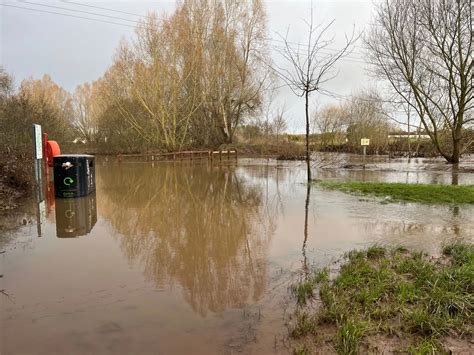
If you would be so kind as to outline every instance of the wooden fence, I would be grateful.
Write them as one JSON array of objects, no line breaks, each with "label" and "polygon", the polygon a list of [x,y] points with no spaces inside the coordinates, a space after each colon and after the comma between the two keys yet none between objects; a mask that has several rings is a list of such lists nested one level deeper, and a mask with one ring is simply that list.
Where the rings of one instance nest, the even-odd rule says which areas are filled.
[{"label": "wooden fence", "polygon": [[118,161],[128,158],[142,158],[146,161],[175,160],[191,160],[206,159],[212,161],[217,160],[221,161],[224,159],[233,159],[237,160],[238,155],[236,150],[220,150],[216,151],[186,151],[167,153],[153,153],[131,154],[118,154],[117,157]]}]

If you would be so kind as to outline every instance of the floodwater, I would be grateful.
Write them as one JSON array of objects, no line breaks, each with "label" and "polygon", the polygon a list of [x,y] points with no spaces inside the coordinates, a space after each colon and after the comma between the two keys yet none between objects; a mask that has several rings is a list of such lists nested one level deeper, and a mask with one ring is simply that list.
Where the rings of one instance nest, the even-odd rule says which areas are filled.
[{"label": "floodwater", "polygon": [[[118,162],[113,159],[99,158],[96,165],[97,191],[88,197],[67,200],[54,199],[50,184],[40,205],[32,204],[31,209],[37,211],[41,223],[25,214],[24,226],[0,238],[1,286],[5,293],[0,295],[0,354],[220,354],[252,353],[257,354],[289,354],[285,311],[291,303],[288,288],[300,271],[308,265],[324,266],[335,260],[345,251],[375,243],[405,246],[434,253],[442,242],[456,238],[474,240],[474,208],[470,206],[432,206],[408,203],[388,203],[312,187],[307,218],[305,212],[307,197],[304,165],[297,162],[288,163],[262,159],[246,159],[214,165],[203,162]],[[315,169],[315,178],[328,179],[474,184],[474,174],[469,172],[471,162],[454,172],[441,161],[370,160],[363,170],[357,168],[361,158],[344,158],[357,163],[353,169]]]}]

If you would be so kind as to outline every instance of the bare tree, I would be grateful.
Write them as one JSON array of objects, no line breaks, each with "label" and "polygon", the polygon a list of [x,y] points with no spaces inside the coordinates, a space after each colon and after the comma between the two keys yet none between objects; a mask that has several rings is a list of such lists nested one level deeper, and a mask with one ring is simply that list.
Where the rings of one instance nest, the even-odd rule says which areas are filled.
[{"label": "bare tree", "polygon": [[271,123],[272,130],[274,135],[276,136],[277,144],[279,143],[279,139],[282,133],[286,131],[288,127],[287,121],[285,116],[287,111],[285,105],[278,107],[275,113],[274,114],[273,119]]},{"label": "bare tree", "polygon": [[371,58],[377,69],[376,74],[387,80],[398,95],[415,110],[438,152],[450,163],[458,163],[463,150],[463,129],[472,119],[468,112],[474,109],[473,84],[474,63],[472,53],[473,48],[472,13],[470,0],[385,0],[378,9],[374,24],[366,42]]},{"label": "bare tree", "polygon": [[332,145],[333,146],[339,142],[342,138],[347,121],[347,113],[342,105],[334,104],[328,104],[314,111],[312,117],[313,131],[319,133],[320,139],[319,138],[321,148],[327,148]]},{"label": "bare tree", "polygon": [[159,18],[153,13],[147,16],[137,28],[135,39],[131,42],[123,42],[117,52],[114,64],[109,71],[109,86],[114,88],[108,91],[111,102],[117,107],[120,114],[141,140],[145,141],[149,146],[162,148],[171,151],[180,150],[187,143],[190,121],[202,102],[196,77],[197,63],[195,52],[190,49],[189,42],[193,40],[185,30],[186,19],[180,11],[169,18]]},{"label": "bare tree", "polygon": [[209,52],[207,79],[207,94],[205,104],[208,112],[215,117],[215,123],[225,143],[232,143],[234,134],[238,126],[249,116],[256,112],[262,101],[262,91],[268,76],[257,58],[266,52],[266,31],[265,24],[266,14],[262,0],[248,0],[244,1],[228,0],[223,1],[209,2],[215,4],[213,23],[213,32],[210,37]]},{"label": "bare tree", "polygon": [[74,128],[81,138],[89,142],[93,142],[96,141],[99,131],[98,126],[98,118],[102,112],[100,108],[98,90],[99,82],[93,82],[89,83],[85,83],[76,87],[73,96],[74,119],[73,126]]},{"label": "bare tree", "polygon": [[289,69],[276,65],[274,69],[277,74],[291,89],[295,95],[305,98],[306,142],[306,154],[307,176],[308,181],[311,181],[310,151],[309,146],[310,124],[310,116],[309,101],[310,95],[314,92],[322,92],[322,85],[336,77],[338,73],[335,67],[336,63],[342,58],[349,54],[354,43],[358,38],[353,31],[350,37],[346,36],[344,45],[340,49],[327,54],[328,47],[334,43],[334,38],[328,39],[328,32],[336,20],[331,21],[326,25],[319,24],[315,25],[313,17],[313,8],[311,8],[309,22],[305,21],[308,33],[307,43],[302,46],[298,45],[295,49],[288,40],[288,31],[286,37],[281,36],[284,42],[283,49],[277,50],[289,65]]},{"label": "bare tree", "polygon": [[[103,90],[111,104],[111,110],[116,111],[128,136],[132,134],[137,137],[135,145],[143,141],[143,147],[173,151],[196,146],[205,147],[232,142],[236,129],[257,114],[262,101],[264,85],[269,72],[256,57],[265,56],[266,41],[265,12],[262,0],[202,0],[198,1],[180,0],[173,15],[160,17],[151,12],[137,27],[133,40],[122,42],[114,59],[114,63],[104,77],[107,90]],[[106,125],[116,129],[116,118]]]},{"label": "bare tree", "polygon": [[3,100],[11,95],[13,91],[13,80],[12,76],[9,75],[1,65],[0,68],[0,100]]},{"label": "bare tree", "polygon": [[346,121],[347,126],[346,131],[347,143],[352,149],[356,149],[360,147],[360,140],[363,138],[370,138],[370,148],[376,151],[385,150],[388,144],[388,136],[393,127],[389,118],[390,116],[385,107],[383,101],[376,90],[372,89],[367,89],[355,94],[349,101],[344,104],[344,110],[347,116]]}]

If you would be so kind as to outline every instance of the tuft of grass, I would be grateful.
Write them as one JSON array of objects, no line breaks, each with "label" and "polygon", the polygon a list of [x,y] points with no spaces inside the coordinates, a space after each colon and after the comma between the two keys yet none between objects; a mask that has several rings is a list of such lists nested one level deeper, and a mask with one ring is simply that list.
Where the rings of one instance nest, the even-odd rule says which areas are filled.
[{"label": "tuft of grass", "polygon": [[304,311],[297,313],[296,318],[296,322],[293,328],[291,329],[290,334],[293,338],[299,338],[309,334],[311,334],[315,332],[317,322],[313,315],[312,315]]},{"label": "tuft of grass", "polygon": [[396,300],[400,303],[410,305],[408,304],[413,304],[418,301],[421,296],[418,291],[418,290],[412,282],[402,281],[400,281],[396,287],[395,292],[395,296]]},{"label": "tuft of grass", "polygon": [[361,341],[365,336],[376,333],[388,335],[396,334],[402,337],[419,339],[418,343],[408,350],[413,353],[429,354],[441,350],[440,340],[445,336],[471,336],[474,328],[473,318],[474,304],[474,245],[456,241],[443,247],[443,252],[450,262],[440,262],[421,252],[410,252],[402,248],[398,248],[391,250],[375,245],[363,251],[352,251],[345,254],[345,259],[336,278],[330,278],[327,270],[313,274],[307,287],[311,286],[313,290],[306,290],[305,294],[319,295],[322,306],[309,312],[299,310],[295,327],[290,335],[297,336],[318,333],[318,327],[324,324],[337,326],[334,341],[338,352],[342,354],[356,354]]},{"label": "tuft of grass", "polygon": [[304,344],[299,347],[295,349],[294,348],[293,354],[296,355],[305,355],[310,354],[310,352],[305,344]]},{"label": "tuft of grass", "polygon": [[325,282],[329,281],[329,270],[326,268],[324,268],[324,269],[316,271],[314,274],[313,281],[317,284],[322,283],[320,282]]},{"label": "tuft of grass", "polygon": [[298,305],[302,306],[306,304],[309,299],[313,297],[314,293],[314,289],[316,285],[322,282],[325,282],[329,280],[329,273],[327,269],[322,269],[324,270],[319,270],[314,272],[313,274],[296,284],[291,287],[291,290],[294,296],[296,297]]},{"label": "tuft of grass", "polygon": [[407,248],[402,246],[399,246],[395,248],[393,252],[396,253],[407,253],[408,251],[408,249]]},{"label": "tuft of grass", "polygon": [[446,329],[444,326],[443,320],[435,315],[431,314],[428,310],[424,308],[417,307],[412,310],[406,309],[404,310],[405,314],[403,315],[404,323],[403,328],[407,331],[412,334],[424,336],[438,336],[442,334]]},{"label": "tuft of grass", "polygon": [[378,245],[374,245],[374,246],[369,247],[366,253],[368,259],[378,258],[384,256],[386,252],[386,250],[385,248]]},{"label": "tuft of grass", "polygon": [[432,338],[423,338],[417,342],[414,346],[410,346],[408,349],[408,353],[415,355],[432,355],[439,354],[441,350],[439,343],[436,339]]},{"label": "tuft of grass", "polygon": [[443,247],[442,251],[444,255],[452,257],[454,263],[459,265],[463,265],[468,263],[473,264],[474,262],[471,258],[474,258],[474,245],[468,244],[459,241],[453,242],[455,243],[448,244]]},{"label": "tuft of grass", "polygon": [[367,329],[366,325],[356,320],[348,320],[340,325],[337,330],[336,338],[337,344],[337,349],[338,353],[350,355],[358,353],[358,349],[360,341],[365,334]]},{"label": "tuft of grass", "polygon": [[311,280],[306,280],[301,282],[298,284],[293,286],[292,289],[292,293],[296,296],[298,305],[305,305],[308,299],[312,297],[313,296],[314,286],[315,286],[312,280],[310,279]]},{"label": "tuft of grass", "polygon": [[344,192],[361,194],[366,195],[371,195],[377,197],[387,198],[391,201],[403,201],[424,203],[433,204],[448,204],[452,203],[461,204],[474,204],[474,185],[453,185],[431,184],[414,184],[392,183],[358,182],[339,182],[325,181],[318,184],[325,188],[343,191]]}]

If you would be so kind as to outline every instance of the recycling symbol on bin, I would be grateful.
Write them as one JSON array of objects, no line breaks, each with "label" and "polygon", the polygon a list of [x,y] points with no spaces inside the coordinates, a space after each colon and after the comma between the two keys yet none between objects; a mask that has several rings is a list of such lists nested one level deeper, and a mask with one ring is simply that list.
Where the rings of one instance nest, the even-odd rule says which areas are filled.
[{"label": "recycling symbol on bin", "polygon": [[65,177],[63,181],[64,185],[69,186],[73,184],[74,182],[74,180],[70,177]]}]

